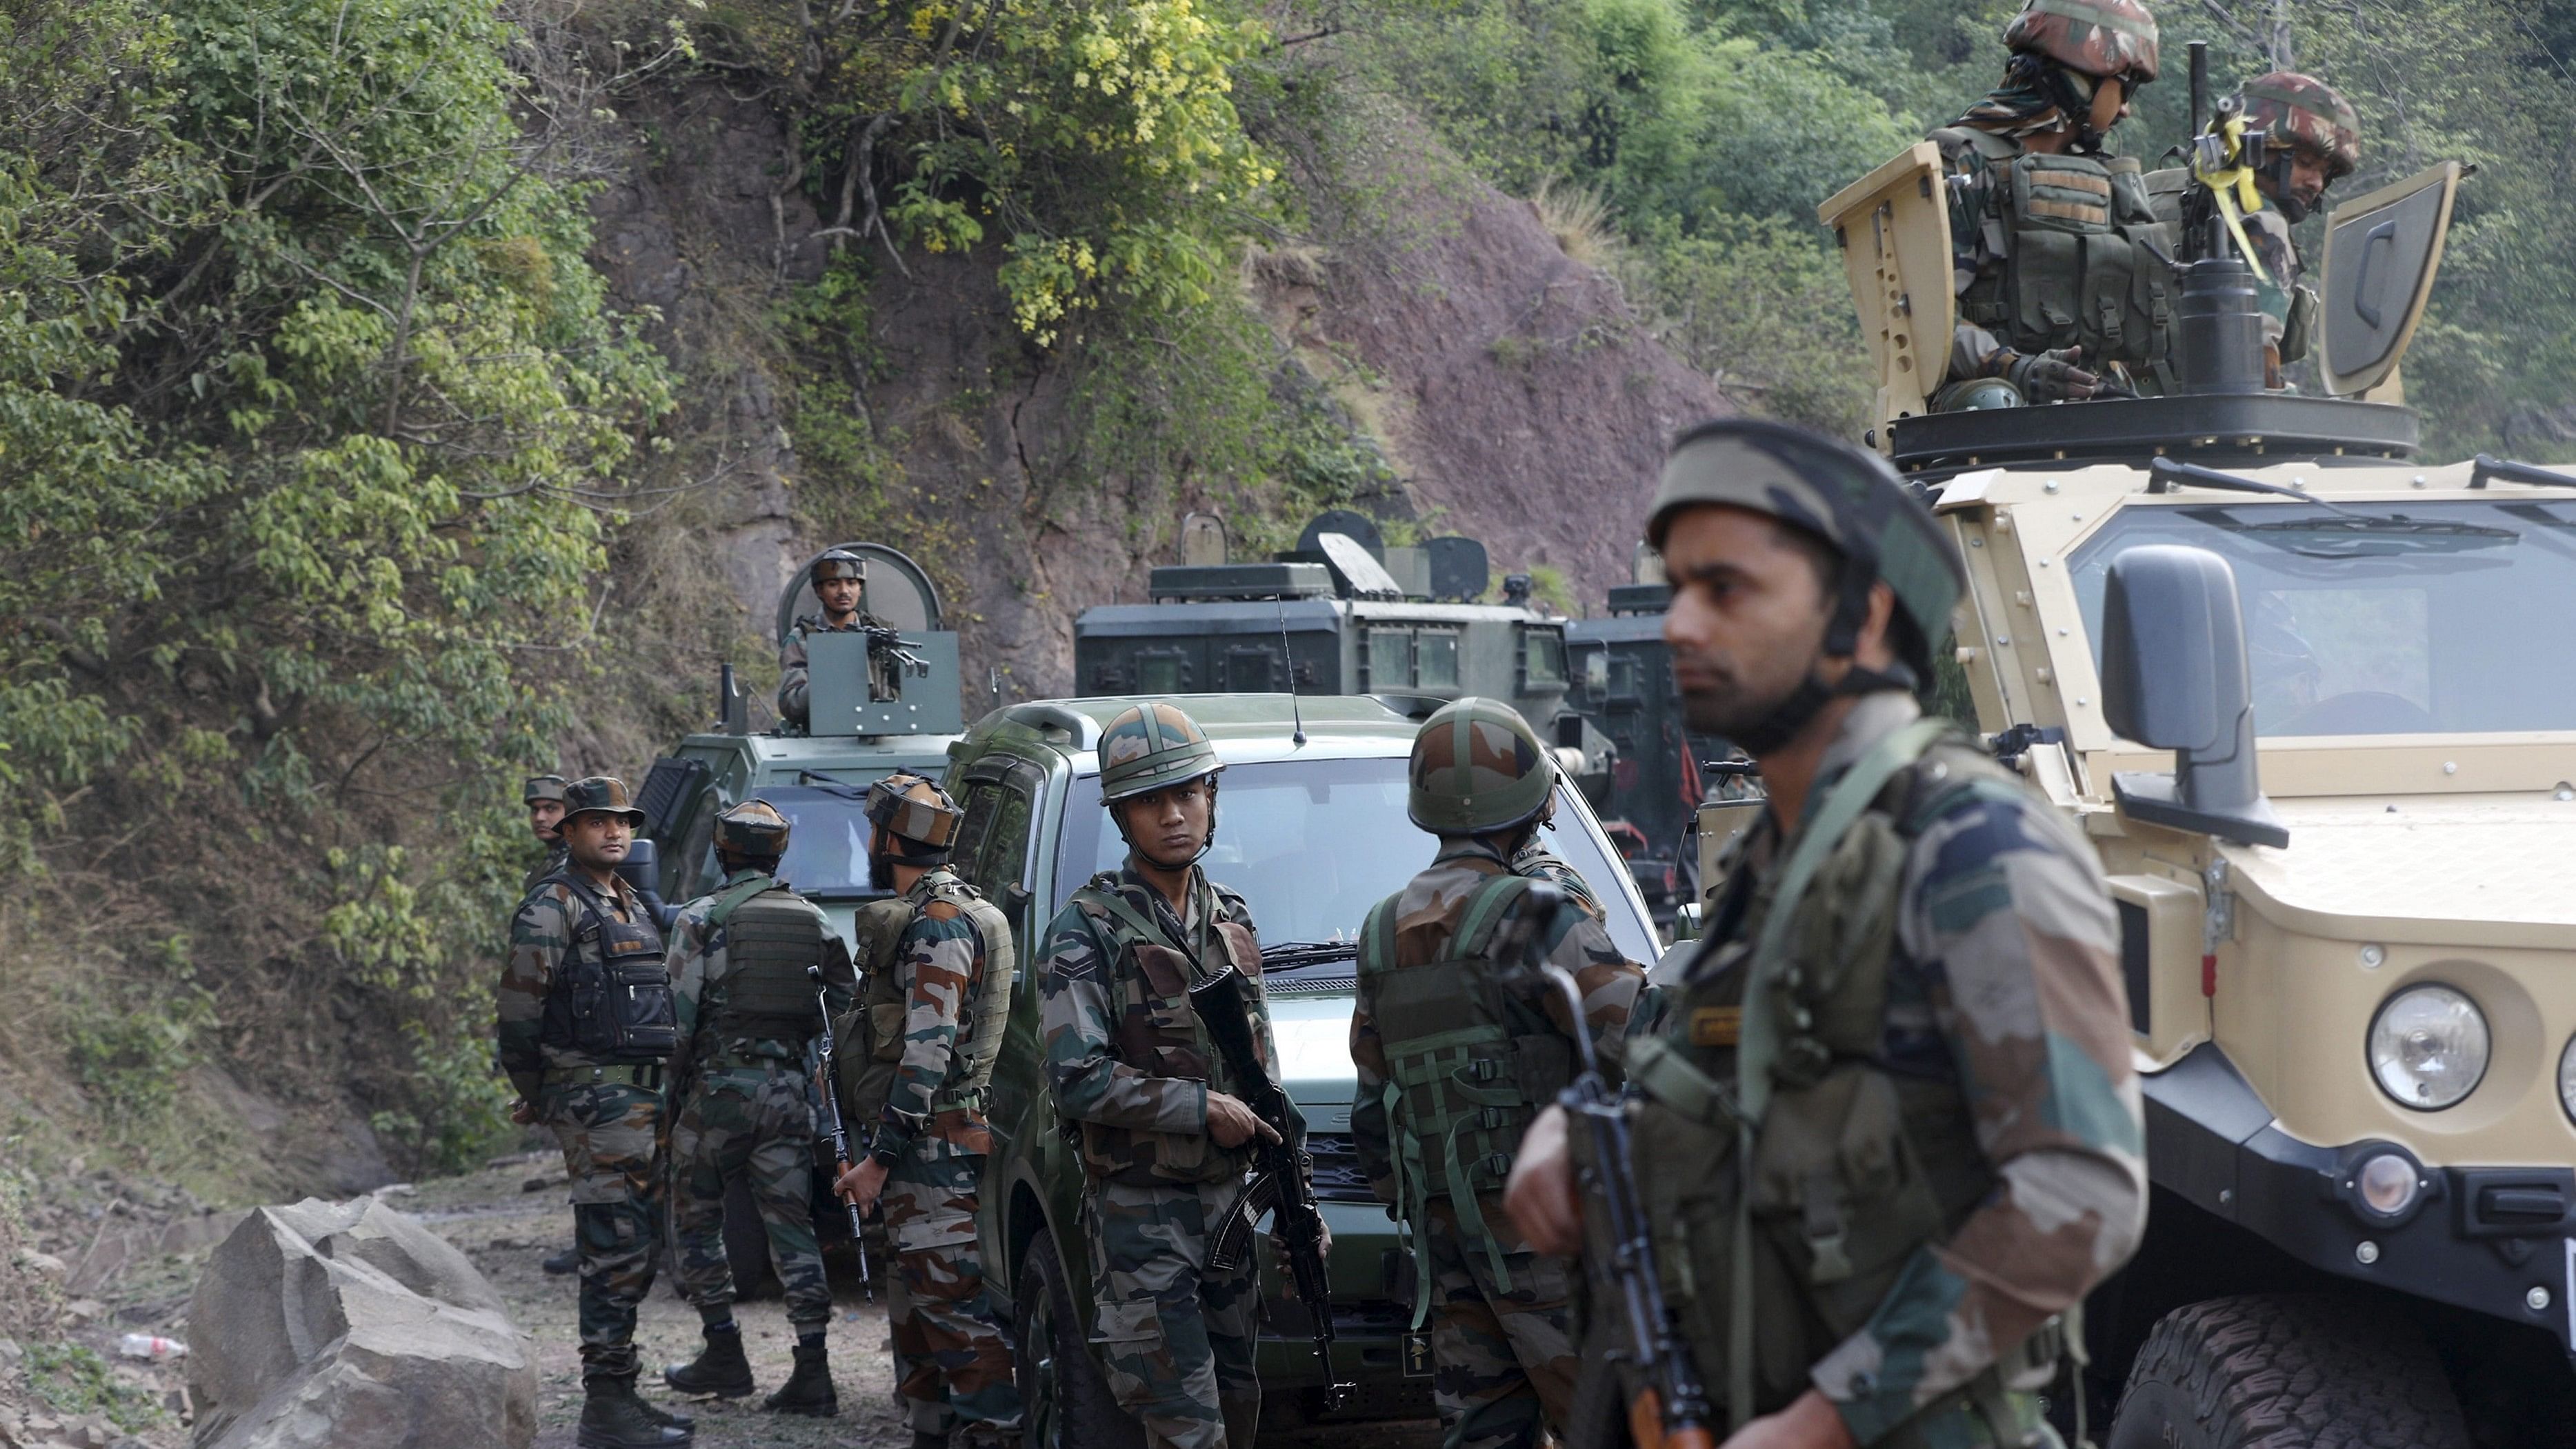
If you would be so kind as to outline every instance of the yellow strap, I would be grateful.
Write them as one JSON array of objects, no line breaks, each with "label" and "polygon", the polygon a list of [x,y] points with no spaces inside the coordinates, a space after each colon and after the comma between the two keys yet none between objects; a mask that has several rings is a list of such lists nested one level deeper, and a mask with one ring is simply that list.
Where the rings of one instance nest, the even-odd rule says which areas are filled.
[{"label": "yellow strap", "polygon": [[2220,128],[2230,165],[2215,171],[2204,169],[2196,156],[2192,165],[2195,179],[2210,189],[2231,237],[2259,283],[2272,283],[2243,228],[2242,216],[2260,210],[2262,202],[2253,171],[2244,164],[2242,137],[2245,126],[2242,116],[2225,121]]}]

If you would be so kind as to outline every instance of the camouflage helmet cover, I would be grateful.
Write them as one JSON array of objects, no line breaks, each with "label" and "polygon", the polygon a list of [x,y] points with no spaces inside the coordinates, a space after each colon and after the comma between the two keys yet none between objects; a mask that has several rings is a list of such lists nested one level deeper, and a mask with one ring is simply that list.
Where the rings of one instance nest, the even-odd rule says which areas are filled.
[{"label": "camouflage helmet cover", "polygon": [[1107,725],[1097,747],[1103,802],[1113,802],[1209,776],[1223,769],[1212,743],[1187,713],[1167,701],[1151,700],[1121,712]]},{"label": "camouflage helmet cover", "polygon": [[756,798],[733,806],[717,816],[714,829],[714,844],[720,850],[749,856],[774,858],[785,855],[791,833],[791,824],[770,802]]},{"label": "camouflage helmet cover", "polygon": [[815,560],[810,571],[811,581],[815,584],[834,579],[856,579],[864,585],[867,575],[866,561],[859,555],[848,550],[836,547],[825,552]]},{"label": "camouflage helmet cover", "polygon": [[2133,88],[2154,80],[2160,70],[2157,21],[2140,0],[2029,0],[2007,26],[2002,40],[2009,51],[2038,53],[2072,70],[2094,77],[2124,77]]},{"label": "camouflage helmet cover", "polygon": [[2330,180],[2353,173],[2360,159],[2358,116],[2351,104],[2330,86],[2315,77],[2291,71],[2273,71],[2246,83],[2239,92],[2248,129],[2264,132],[2274,143],[2310,149],[2325,158]]},{"label": "camouflage helmet cover", "polygon": [[622,816],[639,828],[645,823],[646,817],[643,811],[633,806],[624,782],[617,777],[603,775],[588,777],[571,783],[564,789],[565,823],[569,824],[573,818],[586,813],[604,813]]},{"label": "camouflage helmet cover", "polygon": [[1964,585],[1964,568],[1943,529],[1880,457],[1820,434],[1770,420],[1728,417],[1692,428],[1675,440],[1649,513],[1648,544],[1661,551],[1675,514],[1692,506],[1715,504],[1756,512],[1804,529],[1862,569],[1865,578],[1886,582],[1927,646],[1943,638]]},{"label": "camouflage helmet cover", "polygon": [[935,850],[946,850],[957,836],[963,818],[962,811],[941,787],[923,775],[899,770],[870,785],[864,813],[871,822],[895,836]]},{"label": "camouflage helmet cover", "polygon": [[1480,834],[1511,829],[1539,817],[1551,800],[1557,772],[1550,752],[1521,714],[1502,700],[1470,696],[1449,703],[1431,716],[1416,733],[1409,764],[1408,815],[1418,827],[1442,835]]},{"label": "camouflage helmet cover", "polygon": [[523,804],[533,805],[542,801],[564,802],[569,782],[562,776],[554,774],[543,774],[528,777],[523,784]]}]

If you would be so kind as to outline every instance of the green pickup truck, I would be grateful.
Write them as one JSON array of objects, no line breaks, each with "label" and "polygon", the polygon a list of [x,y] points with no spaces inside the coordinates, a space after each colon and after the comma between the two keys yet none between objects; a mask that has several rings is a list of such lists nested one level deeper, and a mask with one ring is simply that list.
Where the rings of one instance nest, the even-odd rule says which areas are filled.
[{"label": "green pickup truck", "polygon": [[[1354,1156],[1348,1122],[1355,1074],[1346,1048],[1356,974],[1351,944],[1368,908],[1430,862],[1434,843],[1405,816],[1407,758],[1418,722],[1444,701],[1403,696],[1307,696],[1246,694],[1174,697],[1206,730],[1227,766],[1208,874],[1247,897],[1269,961],[1265,977],[1287,1091],[1307,1118],[1317,1191],[1331,1230],[1335,1376],[1359,1388],[1328,1408],[1304,1310],[1263,1253],[1267,1319],[1260,1353],[1265,1429],[1430,1417],[1428,1343],[1410,1332],[1412,1268]],[[1024,971],[993,1085],[994,1148],[983,1193],[980,1234],[992,1283],[1005,1294],[1037,1446],[1140,1444],[1141,1430],[1115,1407],[1088,1343],[1091,1275],[1077,1218],[1083,1171],[1062,1136],[1043,1070],[1035,955],[1038,934],[1079,884],[1123,859],[1123,844],[1100,803],[1095,746],[1106,723],[1135,700],[1106,698],[1012,705],[988,715],[951,747],[946,784],[968,815],[956,856],[961,871],[1006,907],[1023,942]],[[1634,959],[1651,965],[1659,946],[1646,906],[1582,797],[1561,787],[1552,844],[1602,895],[1612,938]]]}]

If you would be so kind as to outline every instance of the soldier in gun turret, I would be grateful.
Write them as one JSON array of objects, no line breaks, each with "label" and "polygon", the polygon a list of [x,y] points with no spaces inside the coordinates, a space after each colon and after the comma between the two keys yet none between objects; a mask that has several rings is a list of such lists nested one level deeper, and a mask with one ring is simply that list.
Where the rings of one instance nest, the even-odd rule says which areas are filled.
[{"label": "soldier in gun turret", "polygon": [[2265,320],[2268,383],[2280,387],[2280,366],[2300,360],[2310,351],[2320,301],[2304,280],[2305,267],[2290,230],[2318,207],[2332,183],[2356,170],[2359,159],[2359,118],[2349,102],[2324,81],[2298,72],[2274,71],[2247,82],[2237,93],[2247,132],[2265,136],[2265,163],[2256,173],[2256,184],[2267,205],[2245,216],[2247,237],[2266,276],[2256,283]]},{"label": "soldier in gun turret", "polygon": [[1505,987],[1503,976],[1526,963],[1497,959],[1511,924],[1529,905],[1534,876],[1512,863],[1549,811],[1557,779],[1551,754],[1519,713],[1501,701],[1469,697],[1440,708],[1418,731],[1409,768],[1409,818],[1441,842],[1433,864],[1371,910],[1361,930],[1350,1044],[1357,1080],[1350,1118],[1354,1148],[1376,1194],[1410,1231],[1417,1287],[1414,1328],[1430,1320],[1435,1395],[1448,1449],[1535,1449],[1549,1429],[1565,1431],[1579,1362],[1569,1323],[1572,1270],[1566,1258],[1535,1253],[1500,1206],[1503,1181],[1526,1125],[1573,1080],[1572,1032],[1590,1035],[1602,1060],[1613,1062],[1644,972],[1623,957],[1595,916],[1569,894],[1551,898],[1534,936],[1547,960],[1574,975],[1586,1009],[1578,1023],[1556,993],[1533,998]]},{"label": "soldier in gun turret", "polygon": [[[2071,1309],[2136,1249],[2147,1209],[2143,1129],[2112,904],[2091,845],[1972,736],[1920,715],[1913,698],[1964,584],[1950,538],[1879,457],[1783,424],[1741,418],[1685,433],[1669,456],[1648,527],[1676,588],[1664,628],[1692,729],[1736,740],[1761,763],[1770,809],[1741,840],[1700,948],[1659,970],[1623,1041],[1637,1162],[1666,1302],[1735,1431],[1731,1449],[2049,1442],[2033,1390],[2052,1381]],[[1569,1252],[1585,1239],[1561,1110],[1532,1124],[1506,1194],[1506,1207],[1536,1248]]]},{"label": "soldier in gun turret", "polygon": [[715,890],[680,909],[666,967],[673,984],[678,1043],[672,1057],[676,1108],[670,1141],[678,1262],[683,1294],[701,1314],[705,1346],[696,1361],[664,1369],[665,1383],[683,1393],[735,1399],[756,1388],[733,1309],[736,1292],[723,1239],[728,1183],[746,1178],[763,1224],[796,1338],[793,1375],[763,1403],[771,1411],[826,1417],[838,1413],[826,1346],[833,1305],[813,1223],[810,1192],[815,1130],[804,1068],[813,1037],[826,1028],[810,969],[821,970],[824,996],[835,1016],[850,1004],[855,985],[847,952],[820,910],[776,876],[791,835],[790,823],[765,800],[753,799],[726,810],[715,820],[713,844],[724,878]]},{"label": "soldier in gun turret", "polygon": [[940,787],[920,775],[898,772],[871,785],[865,808],[871,826],[871,884],[896,892],[908,915],[886,971],[870,974],[862,1006],[867,1050],[844,1060],[843,1117],[868,1146],[835,1187],[864,1210],[880,1203],[896,1259],[888,1313],[901,1397],[918,1445],[968,1449],[1004,1449],[1020,1439],[1022,1411],[1010,1345],[984,1274],[975,1221],[991,1144],[988,1084],[1008,1020],[1016,954],[1007,916],[949,867],[963,812]]},{"label": "soldier in gun turret", "polygon": [[[810,711],[809,660],[805,639],[814,633],[891,631],[890,624],[864,611],[867,565],[862,556],[836,547],[822,554],[813,564],[809,575],[821,612],[798,618],[780,645],[781,680],[777,698],[780,718],[799,725],[808,724]],[[868,666],[871,697],[880,701],[896,698],[899,692],[898,663],[891,651],[870,649]]]},{"label": "soldier in gun turret", "polygon": [[[1083,1212],[1094,1270],[1095,1333],[1115,1400],[1141,1420],[1154,1449],[1249,1449],[1262,1398],[1254,1365],[1259,1309],[1257,1259],[1248,1252],[1231,1268],[1216,1267],[1209,1250],[1246,1193],[1254,1140],[1278,1142],[1281,1134],[1248,1106],[1189,993],[1194,982],[1230,969],[1257,983],[1262,955],[1243,897],[1210,881],[1196,863],[1215,837],[1220,764],[1213,743],[1177,705],[1151,700],[1114,718],[1098,744],[1103,802],[1130,850],[1123,869],[1094,876],[1050,923],[1040,967],[1047,1075],[1060,1113],[1079,1130],[1086,1181]],[[1260,1060],[1275,1086],[1279,1059],[1265,1005],[1252,1023]],[[1304,1122],[1293,1112],[1286,1131],[1302,1151]]]},{"label": "soldier in gun turret", "polygon": [[2113,364],[2132,386],[2161,391],[2170,379],[2170,325],[2178,290],[2167,264],[2174,246],[2157,222],[2136,160],[2106,155],[2107,134],[2128,111],[2131,97],[2158,74],[2158,26],[2141,0],[2029,0],[2003,33],[2010,56],[2003,82],[1949,126],[1930,133],[1946,164],[1958,318],[1945,382],[1951,386],[1991,379],[2009,381],[2031,403],[2083,399],[2123,389]]}]

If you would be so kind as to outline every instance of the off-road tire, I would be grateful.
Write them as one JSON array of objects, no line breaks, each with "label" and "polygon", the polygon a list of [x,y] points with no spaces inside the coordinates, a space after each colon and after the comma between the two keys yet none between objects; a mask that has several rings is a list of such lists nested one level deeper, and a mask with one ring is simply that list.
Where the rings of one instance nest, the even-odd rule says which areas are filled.
[{"label": "off-road tire", "polygon": [[2438,1359],[2417,1328],[2363,1300],[2324,1294],[2217,1298],[2176,1309],[2156,1324],[2134,1361],[2106,1449],[2471,1449],[2464,1418]]},{"label": "off-road tire", "polygon": [[1091,1353],[1087,1326],[1077,1319],[1067,1277],[1051,1238],[1041,1231],[1021,1265],[1014,1294],[1013,1337],[1016,1376],[1023,1403],[1030,1449],[1144,1449],[1142,1426],[1115,1403],[1103,1373]]}]

